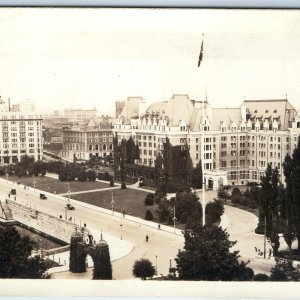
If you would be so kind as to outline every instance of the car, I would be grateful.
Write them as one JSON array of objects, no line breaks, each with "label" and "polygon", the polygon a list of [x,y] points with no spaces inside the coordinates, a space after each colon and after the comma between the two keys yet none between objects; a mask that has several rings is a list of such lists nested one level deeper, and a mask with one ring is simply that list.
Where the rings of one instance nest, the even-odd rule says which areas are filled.
[{"label": "car", "polygon": [[40,199],[47,199],[47,196],[44,194],[40,194]]},{"label": "car", "polygon": [[74,210],[75,208],[72,204],[68,203],[67,202],[66,207],[68,210]]},{"label": "car", "polygon": [[12,195],[16,195],[16,189],[11,189],[10,194]]}]

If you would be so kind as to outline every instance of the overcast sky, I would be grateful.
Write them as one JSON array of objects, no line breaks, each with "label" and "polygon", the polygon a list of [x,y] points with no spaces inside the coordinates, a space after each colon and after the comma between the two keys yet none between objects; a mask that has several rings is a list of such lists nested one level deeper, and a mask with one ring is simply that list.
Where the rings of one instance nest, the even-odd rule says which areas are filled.
[{"label": "overcast sky", "polygon": [[[114,100],[123,100],[130,96],[143,96],[147,102],[169,99],[173,93],[187,93],[191,98],[202,99],[207,94],[209,102],[214,106],[239,106],[244,99],[281,99],[287,97],[295,107],[300,107],[300,11],[232,10],[187,10],[97,9],[50,9],[0,8],[0,94],[5,100],[10,96],[12,103],[31,98],[42,111],[61,110],[68,107],[79,108],[91,108],[95,106],[101,114],[114,114]],[[204,35],[204,54],[202,66],[197,69],[197,62],[203,33]]]}]

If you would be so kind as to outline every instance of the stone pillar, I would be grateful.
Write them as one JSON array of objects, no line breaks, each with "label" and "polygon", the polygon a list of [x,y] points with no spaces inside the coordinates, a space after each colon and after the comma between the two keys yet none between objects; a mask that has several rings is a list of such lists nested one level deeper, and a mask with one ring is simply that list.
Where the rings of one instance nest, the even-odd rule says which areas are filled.
[{"label": "stone pillar", "polygon": [[81,273],[86,271],[85,261],[86,257],[87,254],[85,252],[83,238],[81,234],[77,233],[76,233],[71,236],[70,250],[70,257],[69,270],[74,273]]},{"label": "stone pillar", "polygon": [[108,244],[104,241],[102,240],[97,244],[96,244],[93,257],[94,263],[93,279],[110,280],[112,279],[112,268],[110,259],[109,248]]}]

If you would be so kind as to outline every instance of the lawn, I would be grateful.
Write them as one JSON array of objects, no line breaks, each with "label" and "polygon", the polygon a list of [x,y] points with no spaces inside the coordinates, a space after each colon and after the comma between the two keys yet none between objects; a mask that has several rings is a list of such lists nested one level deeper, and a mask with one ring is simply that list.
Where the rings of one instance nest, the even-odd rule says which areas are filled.
[{"label": "lawn", "polygon": [[[76,194],[71,196],[72,199],[74,199],[111,210],[112,193],[113,191],[114,206],[114,210],[118,212],[126,211],[126,214],[144,219],[146,211],[149,210],[152,212],[154,218],[153,221],[159,223],[158,215],[157,213],[158,205],[156,204],[149,206],[145,206],[144,202],[147,192],[127,188],[123,190],[121,189],[116,189],[112,191],[95,192],[83,194]],[[176,227],[181,229],[185,229],[185,224],[177,222]],[[162,224],[168,225],[167,222],[162,222]]]},{"label": "lawn", "polygon": [[[49,192],[54,193],[54,190],[58,194],[63,193],[67,193],[68,189],[68,183],[60,181],[57,179],[46,177],[36,177],[35,180],[36,182],[35,187],[38,189]],[[85,182],[72,181],[74,182],[70,182],[70,191],[72,192],[83,191],[93,189],[100,189],[104,188],[109,187],[109,183],[97,182],[98,181],[92,182],[87,181]],[[24,177],[20,178],[15,176],[9,176],[8,180],[12,181],[19,182],[28,186],[33,187],[33,177]],[[7,177],[2,177],[5,178]]]},{"label": "lawn", "polygon": [[71,196],[71,198],[94,205],[108,209],[111,209],[112,193],[113,191],[113,195],[115,211],[121,212],[124,211],[128,214],[134,216],[144,219],[146,210],[150,209],[155,219],[157,219],[157,215],[155,211],[157,209],[157,205],[155,204],[151,206],[145,206],[144,202],[147,192],[132,189],[126,188],[128,189],[118,189],[111,191],[95,192],[83,194],[76,194]]}]

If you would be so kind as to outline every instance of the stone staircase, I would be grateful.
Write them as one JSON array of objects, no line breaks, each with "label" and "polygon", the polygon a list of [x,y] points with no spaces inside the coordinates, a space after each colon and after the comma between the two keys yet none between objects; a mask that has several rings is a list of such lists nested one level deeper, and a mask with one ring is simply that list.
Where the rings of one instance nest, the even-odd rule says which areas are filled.
[{"label": "stone staircase", "polygon": [[7,203],[5,202],[0,202],[1,210],[1,218],[5,219],[6,220],[13,220],[13,218],[10,208],[9,208]]}]

